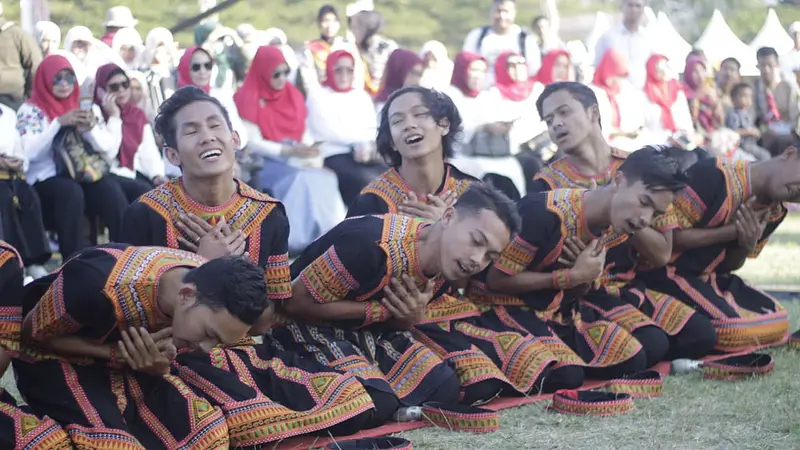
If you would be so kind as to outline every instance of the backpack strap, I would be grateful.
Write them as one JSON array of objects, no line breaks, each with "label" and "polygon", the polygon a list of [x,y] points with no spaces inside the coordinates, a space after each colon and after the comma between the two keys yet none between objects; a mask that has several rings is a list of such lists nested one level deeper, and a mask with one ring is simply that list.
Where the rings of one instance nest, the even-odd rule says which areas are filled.
[{"label": "backpack strap", "polygon": [[476,48],[477,52],[475,52],[480,54],[483,41],[488,34],[489,30],[490,30],[490,26],[485,26],[481,28],[481,31],[478,39]]},{"label": "backpack strap", "polygon": [[520,50],[522,56],[527,59],[526,47],[526,43],[528,35],[528,34],[525,30],[521,30],[518,36],[518,43]]}]

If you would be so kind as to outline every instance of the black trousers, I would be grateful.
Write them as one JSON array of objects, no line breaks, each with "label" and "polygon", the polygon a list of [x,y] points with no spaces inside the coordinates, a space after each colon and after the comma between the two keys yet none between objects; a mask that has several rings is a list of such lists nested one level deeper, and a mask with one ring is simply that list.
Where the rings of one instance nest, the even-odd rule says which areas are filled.
[{"label": "black trousers", "polygon": [[0,212],[2,227],[2,239],[12,245],[20,254],[25,266],[42,265],[50,259],[51,253],[42,216],[42,210],[40,200],[34,188],[24,179],[15,174],[7,179],[0,179]]},{"label": "black trousers", "polygon": [[127,178],[113,174],[107,175],[114,178],[120,186],[127,200],[128,204],[132,203],[145,193],[151,190],[155,187],[153,183],[141,174],[137,173],[135,179]]},{"label": "black trousers", "polygon": [[351,153],[347,153],[327,157],[324,162],[324,166],[333,171],[337,176],[339,184],[340,193],[345,205],[350,205],[353,200],[358,196],[360,192],[366,185],[385,171],[387,167],[380,163],[369,163],[365,164],[356,162]]},{"label": "black trousers", "polygon": [[54,230],[58,236],[60,252],[65,260],[77,251],[90,245],[84,230],[83,223],[85,215],[98,216],[108,228],[111,241],[116,241],[121,225],[123,214],[128,202],[120,184],[113,176],[106,176],[94,183],[80,183],[68,177],[57,176],[35,183],[34,186],[41,200],[44,222],[48,229]]}]

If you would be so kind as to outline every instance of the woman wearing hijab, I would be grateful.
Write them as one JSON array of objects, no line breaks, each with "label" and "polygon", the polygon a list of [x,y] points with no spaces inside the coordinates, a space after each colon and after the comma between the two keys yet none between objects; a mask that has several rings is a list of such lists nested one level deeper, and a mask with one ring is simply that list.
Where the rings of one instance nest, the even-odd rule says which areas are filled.
[{"label": "woman wearing hijab", "polygon": [[149,92],[148,98],[150,102],[148,109],[157,111],[161,103],[173,93],[175,88],[173,77],[173,72],[177,63],[177,48],[172,33],[166,28],[157,27],[151,30],[146,36],[145,47],[142,58],[142,70],[145,76],[146,86],[142,86]]},{"label": "woman wearing hijab", "polygon": [[707,137],[716,130],[724,125],[724,109],[720,100],[705,59],[701,56],[691,56],[687,60],[683,75],[683,88],[689,103],[690,113],[696,129]]},{"label": "woman wearing hijab", "polygon": [[49,21],[40,21],[35,24],[35,29],[37,41],[42,52],[42,56],[45,57],[52,53],[53,51],[58,50],[61,43],[61,31],[58,25]]},{"label": "woman wearing hijab", "polygon": [[575,73],[571,59],[570,54],[567,50],[558,48],[545,53],[543,57],[541,66],[537,74],[533,77],[533,81],[541,84],[545,86],[556,82],[575,81]]},{"label": "woman wearing hijab", "polygon": [[[163,160],[156,143],[151,125],[144,110],[138,107],[131,97],[130,79],[123,69],[113,64],[107,64],[98,69],[94,92],[94,104],[101,108],[106,122],[113,110],[103,103],[105,98],[109,94],[114,96],[116,107],[120,112],[119,117],[122,123],[121,135],[114,135],[120,142],[117,157],[111,161],[111,172],[119,183],[129,203],[133,202],[140,196],[157,185],[163,184],[166,180]],[[120,35],[118,31],[114,39]]]},{"label": "woman wearing hijab", "polygon": [[352,54],[344,50],[337,50],[330,54],[326,61],[326,75],[322,88],[310,92],[307,102],[309,115],[307,121],[308,131],[314,142],[323,142],[319,148],[325,160],[325,166],[335,172],[339,181],[339,187],[345,204],[349,205],[366,185],[385,170],[376,151],[375,138],[377,130],[377,118],[374,112],[372,100],[364,90],[354,89],[355,59]]},{"label": "woman wearing hijab", "polygon": [[643,137],[644,118],[642,113],[645,103],[642,92],[631,85],[627,78],[629,73],[627,60],[622,54],[613,49],[609,49],[602,57],[596,69],[591,87],[597,96],[604,133],[609,142],[615,147],[628,152],[634,151],[649,143],[644,141]]},{"label": "woman wearing hijab", "polygon": [[[248,134],[239,115],[232,91],[225,88],[212,87],[212,75],[215,63],[209,52],[199,47],[191,47],[184,52],[178,64],[177,71],[177,86],[181,87],[189,85],[194,85],[218,100],[228,112],[233,130],[239,134],[241,150],[248,146]],[[181,171],[166,160],[168,176],[179,176]]]},{"label": "woman wearing hijab", "polygon": [[77,251],[89,245],[84,232],[84,212],[99,216],[108,228],[112,242],[116,239],[127,202],[121,187],[114,177],[107,175],[94,182],[80,182],[57,170],[53,141],[61,130],[68,127],[77,127],[81,132],[82,139],[109,161],[114,160],[119,152],[122,129],[121,112],[112,93],[108,93],[103,100],[103,107],[109,119],[105,122],[103,111],[95,104],[89,111],[79,108],[80,91],[75,74],[67,59],[59,55],[50,55],[44,59],[35,76],[30,99],[21,106],[17,113],[17,130],[20,134],[24,152],[30,163],[26,175],[28,183],[32,184],[40,198],[44,220],[57,233],[60,252],[65,260]]},{"label": "woman wearing hijab", "polygon": [[645,128],[653,143],[666,143],[670,137],[679,136],[690,139],[694,138],[695,131],[687,100],[680,83],[676,78],[670,76],[667,56],[655,54],[648,59],[646,66],[646,81],[644,87],[646,105],[644,110]]},{"label": "woman wearing hijab", "polygon": [[398,49],[393,52],[387,61],[380,91],[375,95],[375,109],[379,113],[384,104],[393,92],[405,86],[419,85],[423,72],[424,62],[417,54],[405,49]]},{"label": "woman wearing hijab", "polygon": [[114,52],[125,64],[123,68],[126,70],[138,70],[142,67],[143,63],[142,59],[144,51],[144,44],[140,34],[133,28],[122,28],[115,33],[112,42],[111,47]]},{"label": "woman wearing hijab", "polygon": [[419,84],[424,87],[440,90],[447,88],[450,84],[451,79],[454,67],[453,61],[449,59],[447,50],[443,43],[436,41],[428,41],[422,47],[419,53],[419,57],[424,61],[424,69],[422,77]]},{"label": "woman wearing hijab", "polygon": [[264,167],[259,174],[260,187],[284,203],[291,226],[289,241],[289,252],[297,252],[342,220],[345,215],[345,208],[337,187],[338,183],[335,174],[322,170],[323,158],[320,152],[320,142],[315,143],[306,130],[307,109],[303,96],[295,86],[287,81],[290,70],[280,49],[273,46],[262,46],[257,52],[243,84],[233,97],[249,139],[248,149],[254,154],[264,158]]},{"label": "woman wearing hijab", "polygon": [[541,167],[541,162],[528,156],[531,154],[529,143],[539,136],[547,132],[547,127],[538,115],[536,101],[541,93],[542,85],[529,80],[527,60],[521,55],[513,52],[504,52],[498,56],[494,69],[495,85],[487,91],[487,105],[482,108],[481,123],[492,124],[485,130],[495,136],[507,136],[508,155],[496,155],[483,158],[495,160],[489,172],[499,174],[511,181],[514,189],[510,192],[503,182],[499,187],[513,198],[519,198],[527,192],[527,183]]},{"label": "woman wearing hijab", "polygon": [[479,90],[484,82],[488,66],[484,57],[475,53],[463,51],[456,56],[450,85],[443,90],[454,102],[462,119],[462,136],[460,141],[454,142],[454,153],[449,162],[465,173],[480,179],[491,179],[497,188],[516,192],[515,184],[525,185],[520,166],[516,159],[509,155],[501,158],[481,156],[471,152],[474,146],[473,139],[479,133],[492,133],[492,130],[504,130],[504,124],[496,122],[484,122],[490,116],[485,113],[487,106],[487,92]]},{"label": "woman wearing hijab", "polygon": [[397,43],[378,34],[384,26],[384,16],[378,11],[360,11],[349,18],[349,29],[359,54],[354,56],[363,62],[365,88],[370,95],[375,96],[381,88],[383,75],[389,72],[384,70],[390,56],[398,47]]}]

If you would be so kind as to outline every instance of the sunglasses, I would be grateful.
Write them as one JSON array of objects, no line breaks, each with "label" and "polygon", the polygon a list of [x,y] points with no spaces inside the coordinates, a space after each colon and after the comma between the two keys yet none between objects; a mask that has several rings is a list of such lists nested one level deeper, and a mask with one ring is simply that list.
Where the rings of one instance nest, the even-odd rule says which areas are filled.
[{"label": "sunglasses", "polygon": [[278,79],[282,76],[287,77],[289,76],[291,72],[290,69],[285,69],[287,70],[279,71],[275,71],[272,76],[272,78],[277,79]]},{"label": "sunglasses", "polygon": [[109,92],[116,92],[122,89],[128,89],[130,86],[130,82],[131,81],[127,80],[119,83],[112,83],[107,85],[107,88]]},{"label": "sunglasses", "polygon": [[195,63],[191,65],[191,71],[194,72],[198,72],[202,69],[200,68],[204,68],[208,71],[212,70],[213,64],[211,61],[201,64]]},{"label": "sunglasses", "polygon": [[76,83],[76,76],[71,73],[66,73],[64,74],[58,74],[54,77],[53,81],[53,85],[56,86],[62,83],[69,84],[67,85],[72,85]]}]

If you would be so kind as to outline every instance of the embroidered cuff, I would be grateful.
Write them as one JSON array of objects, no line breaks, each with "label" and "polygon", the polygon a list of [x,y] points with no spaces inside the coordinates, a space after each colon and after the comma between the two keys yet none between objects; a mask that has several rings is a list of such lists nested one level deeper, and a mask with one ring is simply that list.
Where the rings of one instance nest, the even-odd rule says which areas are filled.
[{"label": "embroidered cuff", "polygon": [[561,290],[565,290],[571,288],[569,269],[559,269],[552,272],[552,282],[554,289]]},{"label": "embroidered cuff", "polygon": [[365,319],[362,327],[368,326],[374,323],[379,323],[384,322],[389,319],[390,314],[386,307],[382,305],[379,301],[370,301],[366,303],[365,312]]}]

